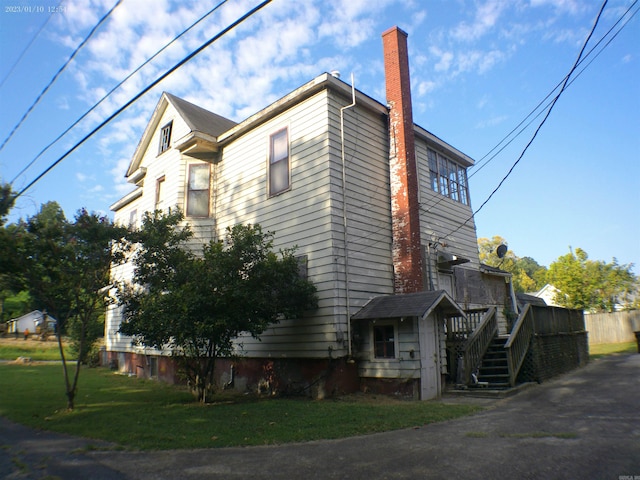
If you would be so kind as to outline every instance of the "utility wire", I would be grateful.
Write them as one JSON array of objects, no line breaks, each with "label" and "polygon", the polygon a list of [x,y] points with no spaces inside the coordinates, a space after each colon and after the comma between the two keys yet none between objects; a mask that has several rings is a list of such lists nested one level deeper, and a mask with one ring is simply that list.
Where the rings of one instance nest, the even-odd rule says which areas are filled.
[{"label": "utility wire", "polygon": [[160,76],[111,115],[86,135],[70,149],[55,161],[24,188],[14,196],[14,200],[23,194],[76,149],[121,113],[168,76],[200,53],[205,49],[231,30],[242,23],[273,0],[266,0],[261,3],[243,15],[235,21],[181,60],[165,73]]},{"label": "utility wire", "polygon": [[[23,57],[46,26],[53,16],[54,15],[49,15],[32,38],[31,39],[28,44],[22,51],[5,76],[0,83],[0,89],[6,81],[11,75],[16,67],[22,59]],[[61,3],[57,6],[60,7]]]},{"label": "utility wire", "polygon": [[602,5],[592,27],[586,39],[574,64],[566,77],[560,90],[553,100],[544,117],[536,129],[533,135],[517,159],[503,178],[498,185],[489,196],[475,212],[455,229],[443,237],[439,237],[438,241],[442,240],[452,235],[458,231],[470,221],[474,218],[477,213],[488,203],[493,196],[501,187],[522,159],[546,121],[558,100],[567,87],[571,76],[578,66],[585,49],[595,30],[601,16],[609,0],[605,0]]},{"label": "utility wire", "polygon": [[[613,41],[640,10],[638,8],[607,41],[602,47],[577,74],[573,76],[566,86],[568,88],[599,56]],[[624,18],[639,0],[635,0],[628,10],[624,13],[608,31],[586,55],[580,60],[579,64],[583,63],[605,39]],[[564,78],[536,107],[531,113],[487,154],[482,158],[485,158],[501,144],[529,118],[563,83]],[[551,102],[548,102],[540,112],[539,112],[505,145],[488,160],[490,160],[494,158],[529,127],[533,122],[537,118],[548,108]],[[441,195],[438,199],[429,206],[421,205],[419,209],[428,212],[449,197]],[[380,224],[381,226],[367,235],[359,236],[363,240],[369,239],[389,226],[386,224]],[[375,240],[372,244],[366,245],[352,253],[359,253],[379,242]],[[464,224],[460,227],[441,239],[445,238],[459,230]],[[475,171],[469,178],[472,176],[479,171]],[[469,219],[464,223],[468,223]]]},{"label": "utility wire", "polygon": [[[488,152],[471,168],[476,169],[467,178],[471,178],[478,173],[493,160],[517,138],[526,131],[529,127],[549,106],[552,102],[545,103],[563,83],[567,79],[566,75],[536,106],[532,111],[497,144]],[[640,10],[639,8],[628,17],[624,23],[607,41],[595,55],[567,84],[567,88],[572,85],[593,62],[611,43]],[[639,0],[635,0],[612,26],[588,52],[583,56],[578,65],[582,65],[594,52],[600,45],[623,20]],[[448,197],[443,196],[430,205],[425,205],[421,206],[422,210],[427,212],[441,203]],[[512,137],[511,137],[531,116],[533,118]],[[486,161],[482,163],[487,157],[489,157]],[[488,156],[495,151],[490,157]]]},{"label": "utility wire", "polygon": [[82,48],[89,40],[101,25],[111,14],[122,1],[123,0],[117,0],[116,4],[104,15],[92,29],[81,43],[76,48],[69,58],[56,73],[19,121],[13,128],[8,136],[0,146],[0,151],[1,151],[14,134],[53,84],[73,59]]},{"label": "utility wire", "polygon": [[190,26],[175,37],[152,56],[134,70],[107,93],[96,103],[63,132],[45,147],[9,182],[13,184],[16,180],[21,175],[27,170],[51,147],[92,112],[117,89],[170,46],[171,45],[223,5],[228,0],[223,0],[202,16]]},{"label": "utility wire", "polygon": [[[502,149],[490,158],[482,165],[483,160],[489,156],[494,151],[514,133],[530,117],[540,108],[543,103],[549,99],[552,95],[562,84],[566,79],[566,77],[553,88],[545,98],[541,100],[531,112],[515,127],[494,147],[481,158],[472,168],[476,169],[471,176],[477,173],[492,160]],[[577,65],[582,64],[609,35],[627,15],[639,0],[634,0],[630,6],[592,48],[583,57]],[[604,50],[626,25],[637,12],[637,10],[629,17],[625,23],[613,36],[597,54],[595,58]],[[578,77],[582,74],[586,68],[585,66],[571,81],[568,86]],[[535,118],[536,118],[542,113],[538,113]],[[547,109],[548,103],[543,109]],[[593,60],[586,65],[588,66]],[[516,137],[522,132],[521,130]]]}]

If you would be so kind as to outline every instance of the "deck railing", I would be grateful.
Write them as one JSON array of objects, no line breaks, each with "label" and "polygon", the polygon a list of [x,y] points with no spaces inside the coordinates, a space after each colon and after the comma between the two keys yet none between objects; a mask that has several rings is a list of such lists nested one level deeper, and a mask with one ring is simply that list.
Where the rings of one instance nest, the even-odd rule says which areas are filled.
[{"label": "deck railing", "polygon": [[530,304],[527,304],[520,314],[504,347],[507,353],[508,364],[510,379],[510,385],[514,387],[518,373],[526,356],[534,330],[534,324],[533,309]]},{"label": "deck railing", "polygon": [[478,368],[487,349],[492,340],[498,332],[498,325],[495,307],[492,307],[485,312],[480,323],[466,341],[463,352],[463,363],[464,367],[463,376],[463,383],[468,386],[471,382],[471,374]]},{"label": "deck railing", "polygon": [[481,310],[470,310],[465,312],[465,315],[451,315],[446,318],[446,332],[448,341],[455,341],[466,340],[478,326],[487,310],[483,309]]}]

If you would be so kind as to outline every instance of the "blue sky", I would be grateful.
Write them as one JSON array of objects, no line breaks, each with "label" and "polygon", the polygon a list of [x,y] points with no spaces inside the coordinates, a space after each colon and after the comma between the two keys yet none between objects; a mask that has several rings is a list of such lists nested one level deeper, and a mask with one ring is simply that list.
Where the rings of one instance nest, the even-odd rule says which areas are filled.
[{"label": "blue sky", "polygon": [[[602,4],[594,0],[308,0],[275,0],[166,79],[58,165],[19,199],[10,219],[34,215],[42,203],[55,199],[70,218],[80,207],[109,214],[109,206],[132,188],[124,180],[124,172],[162,91],[168,91],[238,122],[323,72],[338,69],[347,80],[353,72],[356,87],[381,102],[385,101],[381,33],[395,24],[408,33],[415,122],[479,162],[545,98],[570,70]],[[501,188],[476,216],[478,237],[503,236],[517,256],[528,256],[547,266],[570,247],[585,249],[592,259],[636,264],[637,274],[640,258],[640,15],[635,15],[605,49],[597,48],[576,73],[592,61],[566,90],[530,148]],[[122,0],[47,92],[0,152],[0,179],[20,190],[93,128],[179,60],[259,2],[230,0],[140,71],[21,174],[37,154],[133,70],[217,3],[191,0]],[[16,0],[0,14],[0,139],[1,144],[52,77],[116,0]],[[479,208],[519,156],[541,120],[542,114],[484,167],[469,170],[472,208]],[[640,7],[631,0],[609,0],[587,51],[631,8],[619,27]]]}]

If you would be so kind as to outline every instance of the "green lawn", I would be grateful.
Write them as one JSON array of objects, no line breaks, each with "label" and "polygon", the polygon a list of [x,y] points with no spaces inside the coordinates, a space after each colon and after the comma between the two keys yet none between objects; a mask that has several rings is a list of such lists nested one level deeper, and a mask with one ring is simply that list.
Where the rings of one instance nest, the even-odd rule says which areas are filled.
[{"label": "green lawn", "polygon": [[605,356],[615,354],[622,354],[637,353],[637,342],[628,342],[624,343],[606,344],[593,345],[589,347],[590,359],[596,359]]},{"label": "green lawn", "polygon": [[184,388],[117,375],[105,369],[82,369],[75,411],[66,412],[61,365],[18,365],[2,364],[0,370],[0,415],[29,426],[109,441],[128,448],[142,449],[197,448],[275,444],[337,438],[418,426],[463,416],[478,411],[479,407],[471,405],[447,405],[436,401],[426,402],[393,400],[385,397],[372,398],[350,397],[334,400],[315,401],[302,399],[266,398],[224,394],[218,403],[202,405],[193,402],[193,398]]}]

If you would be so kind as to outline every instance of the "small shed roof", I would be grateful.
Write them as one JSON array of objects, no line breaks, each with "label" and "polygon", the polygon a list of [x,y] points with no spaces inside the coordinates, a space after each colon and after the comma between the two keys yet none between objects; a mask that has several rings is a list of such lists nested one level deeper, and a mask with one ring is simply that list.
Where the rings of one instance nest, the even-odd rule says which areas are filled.
[{"label": "small shed roof", "polygon": [[440,307],[447,313],[452,313],[464,315],[464,313],[450,296],[444,290],[428,291],[408,294],[390,295],[374,297],[355,314],[351,318],[357,320],[410,317],[417,317],[422,318],[430,314],[435,308]]}]

